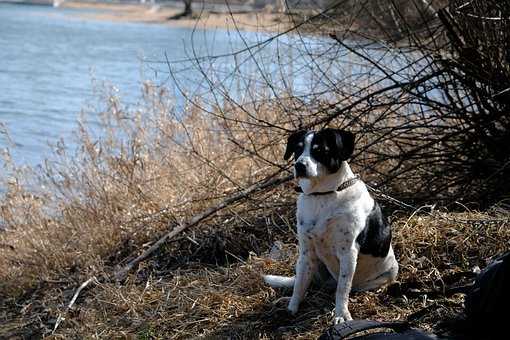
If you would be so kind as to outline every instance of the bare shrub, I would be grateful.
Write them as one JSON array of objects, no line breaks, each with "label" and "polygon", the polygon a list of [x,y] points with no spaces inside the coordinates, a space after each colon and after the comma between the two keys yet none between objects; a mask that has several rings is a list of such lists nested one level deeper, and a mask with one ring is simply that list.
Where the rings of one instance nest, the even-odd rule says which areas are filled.
[{"label": "bare shrub", "polygon": [[[160,235],[233,194],[270,176],[289,176],[289,165],[280,159],[287,135],[297,129],[333,126],[358,133],[353,165],[379,198],[397,197],[385,202],[411,208],[419,204],[442,204],[460,208],[467,203],[483,208],[508,196],[508,47],[508,1],[472,1],[467,5],[451,0],[448,10],[440,11],[438,17],[428,14],[423,25],[417,22],[421,12],[395,11],[389,17],[380,3],[366,10],[383,21],[391,40],[375,38],[343,17],[332,17],[329,8],[304,20],[319,33],[333,33],[312,38],[303,34],[303,20],[285,32],[264,37],[250,45],[238,31],[244,46],[229,54],[191,57],[185,67],[195,67],[204,77],[209,96],[187,97],[184,110],[178,110],[164,88],[145,83],[141,106],[127,110],[119,97],[108,95],[99,139],[84,125],[78,130],[79,148],[72,154],[62,145],[57,148],[54,160],[35,170],[12,168],[2,179],[5,189],[0,205],[0,295],[9,306],[5,318],[40,330],[43,335],[51,333],[51,320],[60,313],[70,291],[85,278],[97,276],[96,293],[86,296],[81,313],[68,315],[79,327],[65,322],[59,331],[65,336],[97,334],[117,335],[121,332],[164,335],[175,329],[177,338],[209,334],[218,326],[251,324],[246,334],[269,337],[284,332],[287,337],[318,335],[329,319],[324,307],[329,298],[320,291],[305,310],[316,318],[297,321],[273,317],[279,310],[272,303],[274,291],[261,285],[258,272],[291,272],[292,256],[286,261],[269,261],[266,254],[275,240],[293,242],[293,196],[290,184],[254,195],[227,207],[198,227],[168,242],[120,285],[111,280],[113,269],[147,248]],[[409,297],[414,289],[441,288],[447,275],[469,271],[509,243],[507,210],[484,213],[448,214],[436,213],[394,217],[396,250],[403,266],[402,275]],[[387,293],[381,295],[369,294],[353,297],[359,317],[374,317],[375,312],[390,320],[419,311],[423,302],[418,296],[407,301]],[[180,85],[179,61],[164,60],[158,66]],[[233,70],[226,75],[213,67],[218,59],[233,57]],[[461,305],[460,296],[440,300],[444,315]],[[287,69],[291,64],[291,75],[306,74],[310,81],[305,89],[293,85]],[[263,56],[264,47],[272,44],[276,55]],[[256,72],[248,73],[242,64],[252,61]],[[218,327],[217,336],[229,335],[229,327]],[[442,315],[423,321],[430,329]],[[290,330],[288,322],[299,326]]]},{"label": "bare shrub", "polygon": [[[44,165],[44,173],[27,186],[25,173],[14,170],[7,180],[1,215],[3,226],[7,231],[1,234],[2,265],[5,285],[23,272],[28,284],[43,273],[64,273],[74,267],[93,266],[129,240],[141,244],[168,227],[179,223],[229,194],[276,172],[285,172],[287,165],[281,162],[281,145],[290,131],[301,128],[319,128],[326,125],[349,129],[359,134],[353,166],[363,170],[363,176],[375,187],[410,202],[427,202],[477,201],[481,207],[504,197],[506,184],[507,155],[501,151],[508,133],[505,111],[505,49],[482,53],[495,43],[502,45],[505,35],[487,34],[494,42],[472,47],[482,36],[473,34],[461,39],[455,26],[488,20],[467,7],[458,10],[452,2],[450,11],[462,13],[454,19],[441,11],[446,29],[459,53],[445,54],[445,47],[422,42],[409,30],[407,51],[385,46],[343,40],[341,29],[329,39],[319,39],[312,49],[306,49],[307,40],[297,30],[287,45],[308,61],[302,69],[322,74],[309,92],[300,94],[286,82],[273,82],[256,57],[260,47],[272,43],[281,43],[276,35],[244,49],[244,58],[253,60],[263,80],[262,84],[244,73],[244,81],[238,91],[264,91],[264,96],[250,95],[239,101],[225,84],[245,70],[238,66],[228,78],[205,72],[206,63],[217,57],[189,59],[208,78],[214,100],[201,102],[188,97],[190,106],[183,112],[174,111],[164,88],[157,89],[149,84],[144,87],[145,104],[134,110],[127,111],[115,96],[109,97],[107,109],[102,115],[105,139],[95,141],[84,126],[80,130],[81,147],[71,156],[60,147],[58,161]],[[466,56],[466,50],[489,59],[480,64],[485,76],[474,73],[473,63]],[[495,32],[503,28],[504,16],[481,27],[488,32]],[[175,74],[172,63],[167,61],[162,64]],[[440,36],[444,30],[433,30],[433,34]],[[356,63],[364,63],[364,67],[355,70]],[[341,64],[347,57],[353,64]],[[497,97],[485,101],[485,95]],[[455,41],[464,41],[462,48]]]},{"label": "bare shrub", "polygon": [[[274,170],[242,150],[245,144],[265,143],[266,139],[273,140],[274,136],[252,126],[246,127],[251,118],[240,112],[236,117],[239,122],[220,115],[216,118],[193,107],[184,114],[170,110],[164,93],[147,84],[145,88],[145,107],[127,111],[120,103],[118,98],[110,97],[106,111],[102,113],[104,138],[95,140],[84,126],[79,130],[80,145],[75,154],[68,154],[63,147],[57,150],[56,160],[46,163],[41,174],[32,176],[33,181],[27,184],[25,171],[15,169],[7,179],[7,191],[2,201],[1,217],[5,231],[0,234],[1,253],[0,264],[3,290],[23,288],[32,281],[65,274],[74,268],[93,271],[116,249],[132,241],[140,245],[175,223],[179,223],[205,207],[212,205],[227,194],[259,179]],[[263,158],[274,163],[277,151],[267,147],[258,151]],[[269,121],[275,114],[269,110],[263,118]]]}]

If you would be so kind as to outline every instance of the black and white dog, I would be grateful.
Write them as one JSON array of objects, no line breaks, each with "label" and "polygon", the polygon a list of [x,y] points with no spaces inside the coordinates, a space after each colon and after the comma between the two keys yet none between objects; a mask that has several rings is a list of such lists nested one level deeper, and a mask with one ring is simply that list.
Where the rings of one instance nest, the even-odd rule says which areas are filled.
[{"label": "black and white dog", "polygon": [[336,293],[335,324],[352,319],[348,307],[349,291],[360,291],[376,289],[395,281],[398,271],[398,266],[391,244],[391,232],[390,227],[379,206],[370,196],[364,183],[355,176],[347,162],[353,153],[355,136],[350,132],[334,129],[325,129],[317,132],[299,131],[289,137],[284,158],[288,159],[295,154],[294,174],[299,183],[301,193],[297,201],[297,224],[299,251],[295,277],[265,275],[264,280],[273,287],[293,287],[293,293],[287,308],[292,314],[296,313],[313,276],[318,273],[319,265],[323,264],[337,282]]}]

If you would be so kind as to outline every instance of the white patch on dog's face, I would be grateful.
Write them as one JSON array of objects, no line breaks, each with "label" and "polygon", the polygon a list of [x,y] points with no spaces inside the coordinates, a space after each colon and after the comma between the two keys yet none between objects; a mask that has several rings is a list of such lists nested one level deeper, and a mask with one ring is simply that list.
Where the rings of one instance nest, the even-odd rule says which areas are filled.
[{"label": "white patch on dog's face", "polygon": [[[324,165],[320,163],[315,159],[313,157],[311,153],[313,148],[317,148],[317,145],[311,145],[315,135],[315,132],[311,132],[306,135],[304,139],[303,144],[304,149],[300,156],[296,159],[295,163],[302,163],[306,168],[306,174],[305,178],[318,178],[328,174],[328,172]],[[294,166],[294,176],[297,178],[303,176],[299,176],[296,172],[296,168]]]},{"label": "white patch on dog's face", "polygon": [[354,135],[349,132],[341,130],[328,128],[316,132],[300,130],[292,134],[288,137],[284,158],[287,161],[293,154],[295,159],[294,168],[294,177],[301,179],[319,180],[324,176],[337,172],[340,168],[341,164],[351,156],[354,148]]}]

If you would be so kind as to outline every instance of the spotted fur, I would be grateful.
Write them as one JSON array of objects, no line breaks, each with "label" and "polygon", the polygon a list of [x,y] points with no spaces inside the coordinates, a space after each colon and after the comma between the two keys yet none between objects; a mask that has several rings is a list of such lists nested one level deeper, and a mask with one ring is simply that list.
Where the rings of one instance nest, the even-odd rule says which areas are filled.
[{"label": "spotted fur", "polygon": [[[294,173],[303,192],[297,199],[297,223],[299,255],[296,265],[296,275],[292,277],[265,275],[264,280],[273,287],[293,287],[293,293],[288,305],[288,310],[295,315],[313,276],[318,272],[320,264],[324,265],[337,283],[335,299],[335,323],[352,319],[348,307],[349,293],[353,290],[359,291],[375,289],[395,281],[398,271],[398,265],[391,246],[391,230],[378,205],[371,197],[364,183],[360,180],[353,185],[341,191],[335,191],[340,184],[354,177],[353,173],[347,162],[353,152],[355,136],[350,132],[332,129],[325,129],[318,132],[300,131],[289,137],[285,154],[287,160],[294,154],[295,164]],[[316,192],[334,192],[324,195],[312,195]]]}]

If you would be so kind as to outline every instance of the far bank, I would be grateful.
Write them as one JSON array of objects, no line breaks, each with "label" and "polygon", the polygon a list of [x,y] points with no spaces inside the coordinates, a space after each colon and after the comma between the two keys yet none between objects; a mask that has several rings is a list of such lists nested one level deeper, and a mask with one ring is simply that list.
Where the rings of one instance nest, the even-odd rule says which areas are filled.
[{"label": "far bank", "polygon": [[162,3],[148,1],[144,3],[131,1],[117,2],[77,1],[49,0],[0,0],[0,4],[4,3],[30,5],[43,5],[61,8],[84,9],[83,13],[79,11],[71,15],[82,19],[118,22],[132,22],[168,25],[178,27],[212,29],[217,28],[231,30],[240,30],[277,32],[288,28],[290,23],[289,17],[281,13],[276,12],[271,5],[261,10],[255,10],[250,5],[236,4],[228,5],[211,3],[207,4],[199,3],[194,3],[192,16],[178,17],[184,11],[184,3],[180,1],[166,1]]}]

